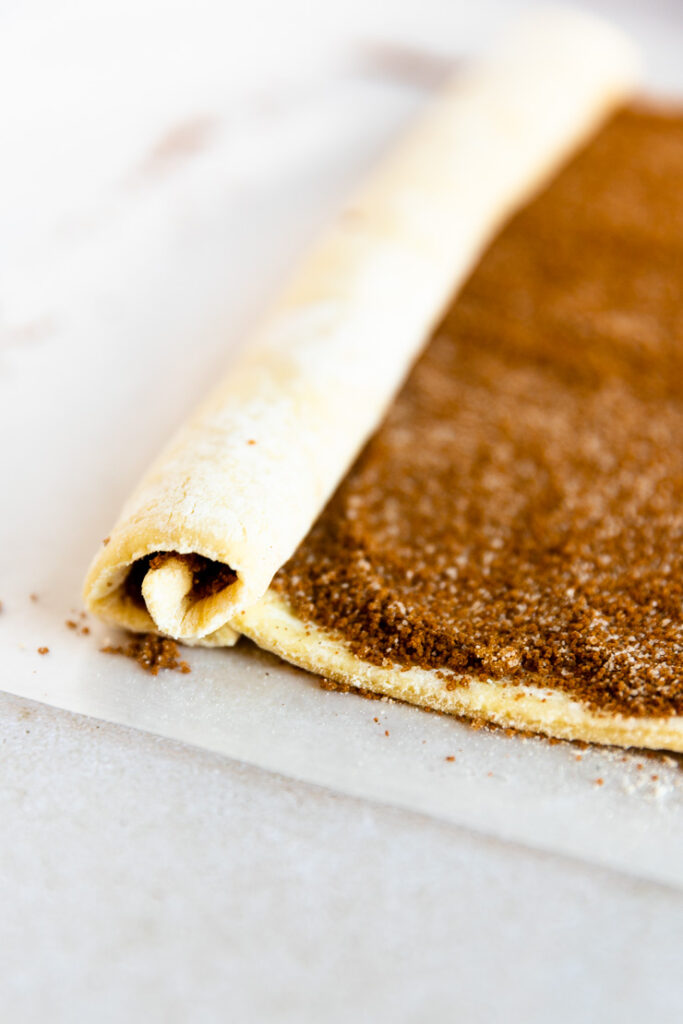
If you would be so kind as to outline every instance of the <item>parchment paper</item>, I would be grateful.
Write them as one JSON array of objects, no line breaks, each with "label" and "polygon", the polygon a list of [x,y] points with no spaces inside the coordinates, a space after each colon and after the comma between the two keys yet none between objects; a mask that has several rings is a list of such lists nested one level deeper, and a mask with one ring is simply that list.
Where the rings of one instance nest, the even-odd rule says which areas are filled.
[{"label": "parchment paper", "polygon": [[[418,91],[378,79],[347,77],[302,99],[278,126],[258,138],[260,173],[251,177],[234,170],[239,138],[219,129],[175,176],[150,169],[109,196],[86,228],[46,239],[41,270],[24,267],[25,309],[4,330],[0,351],[1,502],[0,507],[0,686],[9,692],[175,738],[302,779],[431,814],[482,831],[683,887],[683,774],[676,759],[651,760],[638,753],[589,749],[472,729],[457,721],[404,706],[321,690],[315,680],[243,644],[233,651],[191,650],[192,673],[148,677],[133,663],[98,651],[108,630],[89,620],[87,636],[64,625],[77,613],[82,572],[109,519],[155,450],[224,365],[226,337],[236,342],[289,264],[395,128],[422,102]],[[115,472],[101,460],[114,430],[120,441]],[[180,357],[190,330],[202,355],[188,367]],[[105,394],[93,385],[105,375],[110,383]],[[301,136],[309,140],[303,161]]]}]

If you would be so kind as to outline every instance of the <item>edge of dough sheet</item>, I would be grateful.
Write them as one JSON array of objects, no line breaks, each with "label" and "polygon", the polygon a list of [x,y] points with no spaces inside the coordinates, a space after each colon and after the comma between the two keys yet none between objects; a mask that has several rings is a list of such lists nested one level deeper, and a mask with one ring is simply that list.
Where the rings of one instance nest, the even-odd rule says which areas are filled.
[{"label": "edge of dough sheet", "polygon": [[[638,63],[631,44],[616,30],[591,15],[555,7],[526,17],[491,55],[456,77],[347,205],[310,254],[214,393],[176,434],[127,502],[106,546],[96,556],[83,589],[88,609],[135,631],[156,631],[186,641],[226,645],[237,639],[229,621],[262,597],[275,574],[296,549],[366,440],[376,428],[431,330],[497,230],[601,124],[607,115],[633,91]],[[175,556],[191,554],[235,572],[230,584],[208,594],[198,587],[189,561]],[[131,567],[148,555],[167,553],[137,567],[146,574],[133,598],[126,583]]]},{"label": "edge of dough sheet", "polygon": [[299,667],[341,683],[348,684],[399,700],[470,719],[542,734],[555,738],[613,745],[683,752],[683,717],[634,717],[596,712],[562,692],[503,680],[462,677],[462,683],[453,689],[446,689],[446,682],[433,670],[395,666],[380,667],[361,660],[346,649],[342,641],[329,632],[299,620],[277,594],[271,592],[239,618],[239,629],[258,645]]}]

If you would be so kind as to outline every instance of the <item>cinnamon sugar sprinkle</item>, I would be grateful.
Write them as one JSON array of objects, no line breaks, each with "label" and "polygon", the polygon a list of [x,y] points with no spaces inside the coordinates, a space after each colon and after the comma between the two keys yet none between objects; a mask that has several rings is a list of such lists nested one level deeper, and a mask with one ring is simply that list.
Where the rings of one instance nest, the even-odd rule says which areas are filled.
[{"label": "cinnamon sugar sprinkle", "polygon": [[489,249],[433,337],[389,413],[301,546],[275,579],[275,586],[302,620],[333,631],[355,655],[376,665],[418,666],[440,671],[445,684],[489,677],[510,684],[533,684],[567,693],[595,709],[637,716],[683,714],[683,115],[639,109],[622,110],[541,195],[514,218]]},{"label": "cinnamon sugar sprinkle", "polygon": [[133,636],[123,645],[107,645],[100,649],[105,653],[125,655],[135,661],[147,672],[155,676],[163,669],[175,670],[185,674],[191,671],[190,664],[180,659],[178,644],[173,640],[153,634],[142,634]]}]

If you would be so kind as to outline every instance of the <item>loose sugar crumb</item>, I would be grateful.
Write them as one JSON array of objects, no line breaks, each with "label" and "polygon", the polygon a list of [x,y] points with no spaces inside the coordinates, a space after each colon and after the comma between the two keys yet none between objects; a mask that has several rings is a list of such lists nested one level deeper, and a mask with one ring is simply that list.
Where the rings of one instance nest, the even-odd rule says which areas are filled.
[{"label": "loose sugar crumb", "polygon": [[163,669],[175,670],[185,674],[191,671],[190,665],[180,658],[178,644],[173,640],[153,634],[142,634],[133,636],[124,644],[118,645],[106,645],[100,649],[103,653],[123,655],[137,662],[143,670],[155,676]]}]

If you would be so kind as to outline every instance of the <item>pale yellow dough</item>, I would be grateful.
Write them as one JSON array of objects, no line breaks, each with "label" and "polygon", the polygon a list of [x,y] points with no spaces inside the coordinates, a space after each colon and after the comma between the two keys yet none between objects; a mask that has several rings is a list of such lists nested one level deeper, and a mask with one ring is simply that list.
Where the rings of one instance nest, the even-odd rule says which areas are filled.
[{"label": "pale yellow dough", "polygon": [[346,649],[342,639],[297,618],[277,593],[269,591],[262,600],[237,619],[241,631],[263,648],[302,668],[333,680],[428,708],[516,729],[541,733],[551,737],[628,747],[635,747],[683,752],[683,717],[628,717],[618,714],[601,714],[562,692],[493,679],[483,680],[463,676],[461,685],[447,690],[445,680],[434,671],[420,668],[403,669],[391,664],[381,667],[361,660]]}]

